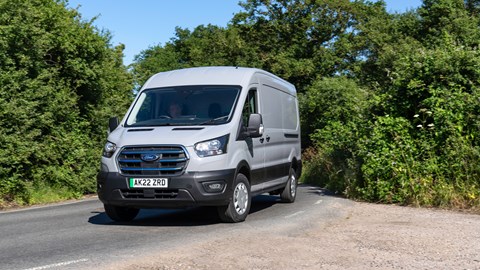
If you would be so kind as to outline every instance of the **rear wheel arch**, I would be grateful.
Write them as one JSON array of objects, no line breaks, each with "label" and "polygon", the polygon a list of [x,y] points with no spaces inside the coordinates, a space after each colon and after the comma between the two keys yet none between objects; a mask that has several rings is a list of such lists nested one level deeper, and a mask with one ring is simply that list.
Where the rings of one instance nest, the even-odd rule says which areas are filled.
[{"label": "rear wheel arch", "polygon": [[301,161],[297,160],[297,159],[295,156],[292,160],[291,164],[291,168],[295,171],[297,177],[300,178],[301,176],[302,170],[302,166]]}]

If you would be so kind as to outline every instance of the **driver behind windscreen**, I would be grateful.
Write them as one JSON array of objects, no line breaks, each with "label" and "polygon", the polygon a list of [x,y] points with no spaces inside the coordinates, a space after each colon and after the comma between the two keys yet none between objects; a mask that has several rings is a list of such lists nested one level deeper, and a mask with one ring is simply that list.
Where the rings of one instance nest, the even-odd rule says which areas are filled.
[{"label": "driver behind windscreen", "polygon": [[181,106],[177,103],[176,102],[172,102],[169,107],[168,113],[170,117],[175,118],[181,116],[181,112],[182,112]]}]

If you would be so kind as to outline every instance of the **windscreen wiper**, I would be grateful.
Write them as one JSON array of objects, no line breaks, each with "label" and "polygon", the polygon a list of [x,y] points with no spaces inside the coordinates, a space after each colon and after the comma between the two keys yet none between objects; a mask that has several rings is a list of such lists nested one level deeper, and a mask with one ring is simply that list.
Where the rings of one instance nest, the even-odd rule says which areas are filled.
[{"label": "windscreen wiper", "polygon": [[229,117],[229,115],[224,115],[226,116],[223,116],[216,118],[211,119],[204,122],[199,123],[198,125],[200,125],[211,124],[221,120],[225,119]]}]

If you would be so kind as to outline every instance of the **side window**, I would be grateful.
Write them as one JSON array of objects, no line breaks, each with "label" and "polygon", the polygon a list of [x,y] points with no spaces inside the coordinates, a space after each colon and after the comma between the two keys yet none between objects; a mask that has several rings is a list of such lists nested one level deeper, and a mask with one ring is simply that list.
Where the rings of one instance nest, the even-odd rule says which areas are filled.
[{"label": "side window", "polygon": [[243,126],[248,126],[248,121],[250,114],[254,113],[258,113],[257,104],[257,91],[254,89],[250,89],[252,90],[249,90],[247,98],[246,98],[242,113]]}]

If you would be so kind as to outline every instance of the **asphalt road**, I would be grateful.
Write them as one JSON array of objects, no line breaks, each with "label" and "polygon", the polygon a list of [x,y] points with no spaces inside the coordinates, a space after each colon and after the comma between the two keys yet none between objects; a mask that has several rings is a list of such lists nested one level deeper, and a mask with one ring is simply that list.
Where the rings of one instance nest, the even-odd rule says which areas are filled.
[{"label": "asphalt road", "polygon": [[278,196],[259,195],[254,199],[250,213],[245,222],[237,224],[223,224],[217,220],[215,208],[195,208],[184,210],[142,210],[135,220],[129,223],[120,223],[111,221],[104,212],[101,202],[95,198],[56,205],[5,212],[0,212],[0,269],[27,269],[32,270],[55,269],[92,269],[123,261],[130,261],[138,257],[162,252],[183,245],[215,237],[222,237],[258,229],[273,228],[281,226],[294,226],[301,230],[313,222],[331,222],[342,216],[339,206],[350,206],[353,202],[332,196],[325,195],[323,191],[315,187],[299,186],[296,203],[290,204],[281,203]]}]

